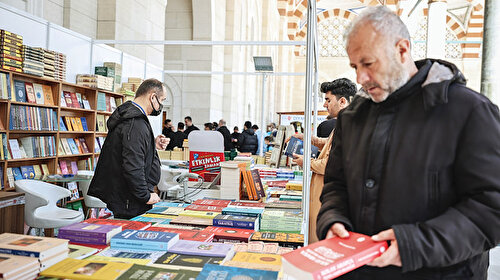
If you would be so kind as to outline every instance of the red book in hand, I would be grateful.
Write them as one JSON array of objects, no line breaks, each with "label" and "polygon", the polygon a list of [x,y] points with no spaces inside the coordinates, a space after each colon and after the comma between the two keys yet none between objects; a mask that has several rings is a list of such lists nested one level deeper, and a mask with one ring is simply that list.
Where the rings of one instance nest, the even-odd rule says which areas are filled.
[{"label": "red book in hand", "polygon": [[292,275],[297,279],[308,279],[321,280],[332,279],[364,265],[370,262],[382,254],[388,247],[387,242],[378,242],[372,241],[371,237],[362,234],[350,232],[349,238],[344,239],[336,237],[320,241],[293,251],[282,256],[283,268],[287,275]]}]

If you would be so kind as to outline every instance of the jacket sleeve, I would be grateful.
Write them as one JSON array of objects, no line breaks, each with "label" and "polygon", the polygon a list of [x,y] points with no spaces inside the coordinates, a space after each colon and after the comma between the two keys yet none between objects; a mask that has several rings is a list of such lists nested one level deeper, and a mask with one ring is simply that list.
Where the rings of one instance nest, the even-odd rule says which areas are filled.
[{"label": "jacket sleeve", "polygon": [[142,202],[147,203],[150,198],[150,194],[147,181],[146,182],[145,167],[145,161],[147,149],[152,149],[150,142],[150,136],[146,127],[141,125],[141,120],[134,120],[132,119],[129,124],[123,127],[122,143],[123,147],[122,154],[123,163],[122,164],[123,174],[132,195]]},{"label": "jacket sleeve", "polygon": [[481,253],[499,244],[500,240],[500,178],[499,174],[500,160],[500,120],[498,109],[492,103],[483,102],[475,107],[468,117],[459,140],[453,171],[453,180],[458,198],[458,203],[446,210],[443,214],[432,219],[418,223],[397,225],[393,226],[401,256],[403,272],[413,271],[423,267],[443,267],[458,263]]},{"label": "jacket sleeve", "polygon": [[339,114],[337,124],[337,129],[332,142],[332,151],[329,156],[325,171],[324,185],[320,199],[322,204],[317,219],[317,235],[320,240],[325,238],[328,231],[333,224],[337,222],[340,222],[344,224],[348,230],[352,230],[352,226],[349,218],[347,192],[347,186],[345,180],[344,171],[342,161],[341,118],[341,114]]},{"label": "jacket sleeve", "polygon": [[312,171],[317,174],[322,175],[326,174],[325,173],[326,166],[329,159],[326,157],[324,158],[320,159],[311,159],[311,171]]}]

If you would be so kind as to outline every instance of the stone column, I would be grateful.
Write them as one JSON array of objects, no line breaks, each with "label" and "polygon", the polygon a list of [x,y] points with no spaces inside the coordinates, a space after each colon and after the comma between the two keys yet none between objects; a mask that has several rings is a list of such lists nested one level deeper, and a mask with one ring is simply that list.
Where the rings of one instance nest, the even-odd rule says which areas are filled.
[{"label": "stone column", "polygon": [[428,5],[429,5],[428,10],[427,38],[426,46],[427,44],[426,56],[429,58],[445,59],[446,31],[446,24],[447,2],[446,0],[429,0]]},{"label": "stone column", "polygon": [[500,50],[498,46],[500,43],[500,34],[499,30],[500,26],[500,18],[497,13],[500,12],[500,3],[495,0],[485,0],[485,10],[483,44],[482,62],[481,93],[485,95],[498,105],[500,104],[500,83],[498,79],[500,73],[499,69],[500,59]]}]

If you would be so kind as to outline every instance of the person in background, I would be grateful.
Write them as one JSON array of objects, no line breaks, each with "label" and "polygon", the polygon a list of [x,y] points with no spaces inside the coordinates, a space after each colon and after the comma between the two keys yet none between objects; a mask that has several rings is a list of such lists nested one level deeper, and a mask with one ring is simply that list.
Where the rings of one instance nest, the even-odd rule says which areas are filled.
[{"label": "person in background", "polygon": [[272,151],[274,146],[273,141],[273,137],[271,136],[267,136],[264,138],[265,144],[265,148],[264,152]]},{"label": "person in background", "polygon": [[277,127],[275,123],[274,122],[269,124],[268,123],[267,130],[267,134],[265,135],[269,136],[276,137],[277,133]]},{"label": "person in background", "polygon": [[221,133],[224,139],[224,151],[231,151],[231,150],[233,147],[231,140],[231,135],[229,131],[226,126],[226,121],[222,119],[220,119],[218,124],[219,124],[217,131]]},{"label": "person in background", "polygon": [[162,133],[165,137],[170,138],[171,134],[174,132],[173,129],[172,121],[170,119],[166,119],[164,122],[164,127],[163,125]]},{"label": "person in background", "polygon": [[160,198],[154,190],[160,180],[161,164],[156,149],[164,150],[169,141],[164,135],[160,135],[155,138],[149,121],[148,116],[157,116],[161,114],[163,103],[166,98],[166,89],[162,82],[155,79],[146,79],[137,90],[134,100],[125,102],[116,109],[110,117],[107,123],[108,127],[108,133],[99,158],[94,175],[87,194],[100,198],[114,214],[115,218],[128,219],[142,214],[152,208],[152,204],[159,202]]},{"label": "person in background", "polygon": [[258,149],[256,153],[256,154],[260,155],[261,147],[261,134],[262,132],[257,125],[253,124],[255,125],[252,125],[252,128],[257,137],[258,143]]},{"label": "person in background", "polygon": [[217,131],[218,129],[218,123],[217,122],[213,122],[212,125],[214,131]]},{"label": "person in background", "polygon": [[[183,122],[178,122],[177,131],[177,132],[181,132],[184,133],[184,129],[185,125]],[[187,138],[186,136],[185,139]]]},{"label": "person in background", "polygon": [[213,124],[210,122],[206,123],[204,125],[204,130],[207,131],[212,131],[213,129]]},{"label": "person in background", "polygon": [[242,152],[246,153],[250,153],[254,155],[256,154],[258,147],[258,141],[257,136],[252,128],[252,124],[250,121],[246,121],[244,125],[244,129],[238,139],[239,147],[239,151]]},{"label": "person in background", "polygon": [[317,235],[321,239],[337,236],[343,238],[349,236],[348,230],[370,235],[374,241],[389,242],[388,249],[370,263],[344,275],[340,279],[486,279],[489,262],[489,250],[500,243],[500,117],[498,109],[488,98],[466,87],[466,79],[456,66],[444,60],[428,59],[414,61],[411,55],[411,39],[407,28],[398,15],[385,6],[367,7],[354,19],[346,30],[346,49],[351,66],[356,72],[358,83],[362,85],[362,89],[348,107],[339,114],[334,133],[334,145],[327,164],[321,200],[322,204],[317,221]]},{"label": "person in background", "polygon": [[317,134],[316,136],[320,138],[324,138],[329,137],[329,136],[331,132],[334,128],[335,126],[336,118],[333,118],[328,115],[325,121],[322,122],[318,125],[317,130]]},{"label": "person in background", "polygon": [[240,136],[238,125],[233,128],[233,133],[231,135],[231,140],[234,149],[239,149],[239,145],[238,140]]},{"label": "person in background", "polygon": [[185,131],[183,132],[186,134],[186,138],[189,134],[189,133],[195,130],[199,130],[199,128],[193,125],[192,120],[193,119],[189,116],[186,116],[184,119],[184,120],[186,127]]},{"label": "person in background", "polygon": [[177,131],[172,134],[172,137],[170,142],[168,146],[167,145],[167,150],[172,150],[177,147],[177,148],[181,148],[183,147],[184,139],[186,139],[187,138],[183,131],[184,129],[184,123],[180,122],[179,121]]},{"label": "person in background", "polygon": [[[317,159],[311,159],[311,169],[313,173],[311,178],[309,207],[309,243],[313,243],[318,241],[316,234],[316,220],[321,206],[320,197],[323,187],[324,174],[330,153],[334,131],[333,129],[327,138],[312,137],[312,144],[318,147],[321,151]],[[325,82],[321,84],[321,92],[323,92],[325,101],[323,107],[326,108],[331,119],[336,119],[340,111],[347,107],[357,91],[356,85],[348,79],[344,78],[340,78],[330,82]],[[293,162],[303,167],[303,156],[294,154]],[[296,134],[295,137],[303,140],[303,134]]]}]

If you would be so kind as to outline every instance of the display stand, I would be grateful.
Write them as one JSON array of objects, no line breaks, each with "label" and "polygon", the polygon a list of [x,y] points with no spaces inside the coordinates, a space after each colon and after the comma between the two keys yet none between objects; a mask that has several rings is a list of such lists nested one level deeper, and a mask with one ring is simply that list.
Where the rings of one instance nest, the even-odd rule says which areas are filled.
[{"label": "display stand", "polygon": [[189,172],[198,174],[204,177],[203,173],[212,172],[220,172],[220,162],[225,161],[224,152],[224,140],[221,133],[214,131],[193,131],[188,135],[188,140],[190,152],[189,167]]}]

